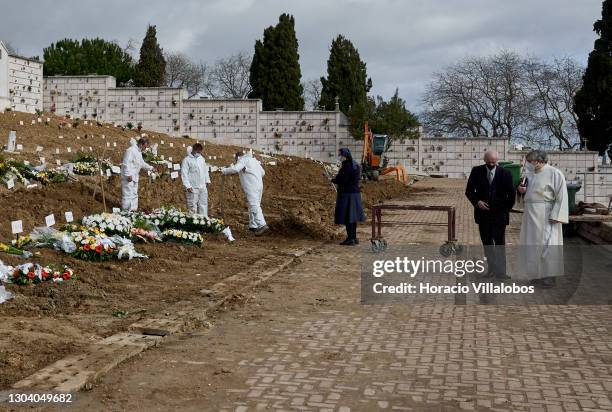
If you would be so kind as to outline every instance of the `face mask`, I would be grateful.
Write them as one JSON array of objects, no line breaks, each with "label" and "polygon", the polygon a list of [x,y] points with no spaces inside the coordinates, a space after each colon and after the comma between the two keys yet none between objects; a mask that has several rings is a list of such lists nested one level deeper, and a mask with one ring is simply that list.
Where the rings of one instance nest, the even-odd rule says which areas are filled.
[{"label": "face mask", "polygon": [[194,156],[196,158],[198,158],[202,156],[201,153],[195,153]]},{"label": "face mask", "polygon": [[528,161],[525,165],[525,168],[528,172],[533,173],[535,172],[535,168],[533,164],[529,162]]},{"label": "face mask", "polygon": [[486,167],[490,170],[494,169],[496,165],[494,165],[486,164]]}]

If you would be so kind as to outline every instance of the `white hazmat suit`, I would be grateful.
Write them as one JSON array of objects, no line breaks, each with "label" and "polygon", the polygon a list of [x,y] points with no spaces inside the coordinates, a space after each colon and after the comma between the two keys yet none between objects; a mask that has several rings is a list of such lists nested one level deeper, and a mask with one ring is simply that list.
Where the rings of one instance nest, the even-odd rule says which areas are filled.
[{"label": "white hazmat suit", "polygon": [[266,222],[261,207],[261,202],[263,191],[263,178],[265,172],[259,161],[254,158],[249,152],[243,156],[239,157],[235,164],[222,170],[223,175],[236,174],[238,172],[242,187],[246,196],[249,216],[249,229],[260,229],[266,226]]},{"label": "white hazmat suit", "polygon": [[122,200],[122,210],[133,211],[138,209],[138,186],[140,170],[144,169],[151,172],[154,168],[143,160],[141,149],[138,146],[136,140],[132,139],[130,146],[126,151],[123,158],[121,170]]},{"label": "white hazmat suit", "polygon": [[208,199],[207,184],[211,183],[208,167],[203,156],[199,154],[195,156],[192,153],[192,147],[187,148],[187,155],[182,162],[181,169],[181,178],[186,190],[187,207],[190,213],[197,213],[208,217]]}]

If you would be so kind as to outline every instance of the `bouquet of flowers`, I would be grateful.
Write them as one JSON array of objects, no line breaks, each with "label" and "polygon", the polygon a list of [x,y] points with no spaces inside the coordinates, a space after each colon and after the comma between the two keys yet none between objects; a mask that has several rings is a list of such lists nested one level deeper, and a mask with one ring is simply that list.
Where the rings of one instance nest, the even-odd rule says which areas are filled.
[{"label": "bouquet of flowers", "polygon": [[161,241],[161,233],[158,227],[144,218],[143,218],[141,214],[136,213],[131,216],[133,226],[131,232],[132,237],[145,241]]},{"label": "bouquet of flowers", "polygon": [[38,181],[44,185],[51,183],[62,183],[67,181],[66,174],[61,171],[55,170],[49,169],[51,170],[46,170],[38,172],[33,172],[32,179]]},{"label": "bouquet of flowers", "polygon": [[190,231],[208,233],[221,233],[226,227],[222,219],[212,218],[197,214],[187,214],[175,208],[163,208],[155,210],[150,214],[143,217],[162,229],[180,229]]},{"label": "bouquet of flowers", "polygon": [[105,159],[99,162],[94,156],[80,152],[78,152],[76,158],[73,163],[73,173],[80,175],[94,175],[98,173],[107,169],[111,169],[113,165],[109,159]]},{"label": "bouquet of flowers", "polygon": [[32,242],[31,238],[27,235],[23,236],[21,236],[16,239],[11,240],[11,245],[15,247],[15,248],[22,249],[28,245]]},{"label": "bouquet of flowers", "polygon": [[21,249],[14,246],[9,245],[2,243],[0,243],[0,252],[3,252],[9,254],[21,256],[28,257],[32,256],[32,253],[28,251],[25,251]]},{"label": "bouquet of flowers", "polygon": [[198,233],[184,231],[180,230],[168,229],[163,232],[164,239],[180,243],[193,244],[191,245],[201,246],[203,242],[203,237]]},{"label": "bouquet of flowers", "polygon": [[71,253],[72,256],[79,259],[91,261],[104,261],[109,259],[113,256],[115,244],[104,234],[99,234],[91,233],[87,231],[82,232],[75,232],[71,233],[73,242],[76,244],[76,250]]},{"label": "bouquet of flowers", "polygon": [[17,179],[19,182],[25,186],[29,185],[29,182],[22,172],[15,167],[16,166],[11,165],[9,168],[9,174],[11,174],[13,178]]},{"label": "bouquet of flowers", "polygon": [[86,231],[87,229],[86,227],[73,223],[68,223],[61,226],[60,231],[65,232],[73,232]]},{"label": "bouquet of flowers", "polygon": [[162,165],[163,165],[167,164],[165,160],[161,158],[161,156],[153,152],[152,150],[148,149],[142,153],[143,159],[146,163]]},{"label": "bouquet of flowers", "polygon": [[148,258],[148,256],[137,252],[131,240],[116,235],[111,238],[113,243],[117,247],[116,254],[117,258],[121,260],[125,258],[131,260],[134,258]]},{"label": "bouquet of flowers", "polygon": [[37,264],[27,263],[13,268],[12,272],[8,279],[9,282],[20,285],[37,284],[46,281],[61,282],[69,280],[74,277],[74,271],[66,266],[47,266],[43,267]]},{"label": "bouquet of flowers", "polygon": [[145,242],[151,241],[155,242],[156,241],[161,241],[157,231],[149,230],[134,227],[134,228],[131,229],[131,237],[139,239]]},{"label": "bouquet of flowers", "polygon": [[100,170],[97,163],[83,162],[75,162],[73,165],[73,173],[80,175],[84,175],[89,176],[97,174]]},{"label": "bouquet of flowers", "polygon": [[132,223],[131,219],[118,214],[101,213],[103,214],[96,214],[84,217],[81,224],[91,231],[98,231],[107,235],[113,235],[115,234],[127,237],[131,236]]}]

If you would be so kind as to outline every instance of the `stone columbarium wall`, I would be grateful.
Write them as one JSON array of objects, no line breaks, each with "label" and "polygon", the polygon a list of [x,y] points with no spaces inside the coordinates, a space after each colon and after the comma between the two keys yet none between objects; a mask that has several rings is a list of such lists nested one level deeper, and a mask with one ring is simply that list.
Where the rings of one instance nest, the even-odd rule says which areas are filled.
[{"label": "stone columbarium wall", "polygon": [[117,88],[115,79],[110,76],[53,76],[45,79],[44,104],[45,110],[52,111],[59,115],[85,119],[92,119],[124,125],[131,123],[135,128],[139,123],[144,128],[178,136],[187,135],[200,139],[254,148],[269,152],[280,152],[292,155],[310,157],[322,161],[334,161],[340,142],[349,141],[348,122],[343,113],[337,111],[293,112],[276,111],[264,112],[259,99],[187,99],[185,90],[176,88]]},{"label": "stone columbarium wall", "polygon": [[33,113],[43,108],[43,64],[39,61],[32,59],[19,56],[9,53],[4,44],[0,41],[0,110],[4,110],[7,108],[17,111]]},{"label": "stone columbarium wall", "polygon": [[[261,101],[257,99],[188,99],[184,90],[176,88],[117,88],[115,79],[110,76],[55,76],[44,79],[43,108],[59,115],[98,120],[126,126],[130,122],[135,128],[139,124],[146,129],[167,133],[174,136],[188,135],[199,139],[257,149],[267,152],[312,158],[321,161],[334,162],[339,147],[348,147],[354,154],[355,159],[360,159],[362,152],[362,141],[350,137],[347,117],[339,111],[316,111],[304,112],[262,111]],[[423,136],[419,139],[406,139],[394,142],[387,154],[391,165],[402,164],[410,171],[465,179],[473,167],[482,163],[484,152],[490,148],[500,153],[500,160],[519,162],[526,152],[511,150],[509,140],[502,138],[448,138]],[[585,188],[578,193],[577,199],[605,203],[612,192],[612,171],[601,170],[596,152],[551,151],[550,164],[562,170],[568,180],[581,180]]]}]

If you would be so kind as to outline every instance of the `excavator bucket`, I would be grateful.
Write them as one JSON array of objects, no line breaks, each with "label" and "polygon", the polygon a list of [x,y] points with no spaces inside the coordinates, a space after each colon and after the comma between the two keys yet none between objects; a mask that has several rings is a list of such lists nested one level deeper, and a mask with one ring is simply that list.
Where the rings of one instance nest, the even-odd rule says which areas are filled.
[{"label": "excavator bucket", "polygon": [[400,165],[395,165],[397,166],[390,166],[382,169],[380,172],[381,175],[386,175],[394,173],[396,174],[396,179],[400,182],[407,185],[409,182],[409,175],[407,171],[404,166]]}]

